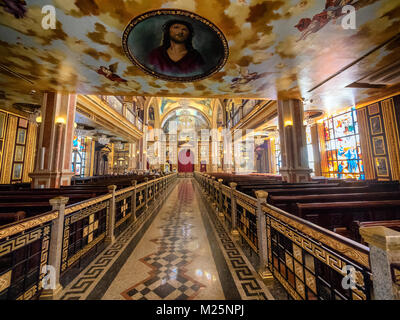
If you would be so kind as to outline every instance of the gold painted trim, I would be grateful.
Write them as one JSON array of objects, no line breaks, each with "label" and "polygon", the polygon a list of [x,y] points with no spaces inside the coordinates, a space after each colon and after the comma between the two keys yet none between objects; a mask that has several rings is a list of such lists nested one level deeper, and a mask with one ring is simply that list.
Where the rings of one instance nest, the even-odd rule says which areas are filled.
[{"label": "gold painted trim", "polygon": [[385,128],[389,159],[392,176],[392,180],[400,180],[400,148],[399,133],[396,116],[395,112],[393,99],[392,98],[381,102],[383,118]]},{"label": "gold painted trim", "polygon": [[102,240],[105,238],[105,232],[98,237],[92,242],[86,246],[84,248],[74,255],[69,259],[68,260],[68,267],[69,267],[74,263],[81,257],[85,254],[97,244]]},{"label": "gold painted trim", "polygon": [[[377,156],[385,156],[386,154],[386,149],[384,139],[382,135],[378,136],[372,137],[373,143],[373,147],[374,155]],[[383,153],[377,153],[376,150],[376,142],[377,140],[381,140],[382,141],[383,151],[384,149]]]},{"label": "gold painted trim", "polygon": [[1,292],[6,289],[11,285],[11,278],[12,270],[11,270],[6,273],[0,276],[0,292]]},{"label": "gold painted trim", "polygon": [[286,290],[292,297],[293,299],[298,300],[303,300],[302,298],[296,291],[281,275],[276,269],[272,267],[274,276],[282,285]]},{"label": "gold painted trim", "polygon": [[[6,132],[3,144],[4,144],[3,155],[3,163],[2,167],[1,174],[0,184],[7,184],[11,183],[12,168],[13,166],[14,150],[17,131],[18,117],[13,116],[8,114],[7,119]],[[22,171],[21,174],[22,176]]]},{"label": "gold painted trim", "polygon": [[[378,135],[383,133],[382,120],[380,115],[376,115],[374,116],[373,116],[369,118],[371,133],[371,135]],[[373,132],[372,120],[376,118],[380,119],[379,120],[380,125],[379,128],[380,126],[380,131],[378,132]]]},{"label": "gold painted trim", "polygon": [[107,194],[93,199],[92,200],[88,200],[76,205],[72,205],[65,208],[65,216],[69,215],[74,212],[76,212],[80,210],[88,207],[98,203],[109,199],[113,197],[112,196],[111,194]]},{"label": "gold painted trim", "polygon": [[[369,254],[360,251],[328,235],[311,228],[300,222],[294,220],[289,217],[284,215],[277,210],[280,210],[268,204],[266,205],[262,205],[262,210],[267,213],[271,215],[277,219],[293,227],[301,233],[305,234],[309,236],[314,240],[324,244],[330,247],[337,252],[370,269],[369,258]],[[368,251],[367,247],[363,246],[367,252]]]},{"label": "gold painted trim", "polygon": [[371,180],[376,178],[375,164],[374,163],[371,143],[369,129],[369,125],[367,119],[367,108],[363,108],[365,109],[360,109],[356,111],[359,126],[359,131],[361,150],[362,151],[361,158],[363,162],[364,166],[364,172],[366,180]]},{"label": "gold painted trim", "polygon": [[27,221],[17,222],[17,224],[10,226],[5,226],[1,229],[0,230],[0,240],[13,235],[34,227],[35,227],[44,223],[57,219],[59,215],[59,211],[53,211],[51,212]]},{"label": "gold painted trim", "polygon": [[132,212],[130,213],[121,219],[115,224],[115,228],[116,228],[124,222],[130,217],[132,216]]},{"label": "gold painted trim", "polygon": [[238,229],[237,229],[240,234],[246,241],[255,252],[256,253],[258,253],[258,251],[256,247],[252,241],[250,241],[250,240],[239,227]]}]

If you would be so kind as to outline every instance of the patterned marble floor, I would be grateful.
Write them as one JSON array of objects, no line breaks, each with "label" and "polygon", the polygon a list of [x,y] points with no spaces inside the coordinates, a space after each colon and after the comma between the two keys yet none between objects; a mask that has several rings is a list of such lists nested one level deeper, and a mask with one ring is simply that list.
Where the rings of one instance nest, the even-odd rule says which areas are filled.
[{"label": "patterned marble floor", "polygon": [[221,286],[206,234],[199,211],[198,205],[190,179],[182,179],[172,192],[167,201],[129,259],[122,268],[102,299],[152,299],[180,300],[195,299],[225,299]]},{"label": "patterned marble floor", "polygon": [[[160,199],[160,208],[145,224],[140,233],[127,230],[89,266],[65,289],[61,299],[96,299],[119,300],[187,300],[198,299],[205,300],[274,299],[268,289],[259,277],[241,249],[233,240],[221,222],[207,207],[194,180],[190,178],[180,178],[166,199]],[[112,257],[108,258],[112,252]]]}]

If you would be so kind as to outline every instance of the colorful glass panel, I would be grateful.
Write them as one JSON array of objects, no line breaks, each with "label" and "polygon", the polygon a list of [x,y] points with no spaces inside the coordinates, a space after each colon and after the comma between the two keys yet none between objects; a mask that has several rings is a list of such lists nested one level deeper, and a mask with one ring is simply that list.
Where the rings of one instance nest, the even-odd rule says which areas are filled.
[{"label": "colorful glass panel", "polygon": [[364,180],[365,178],[363,165],[361,155],[360,141],[358,131],[358,126],[356,114],[356,111],[353,107],[351,110],[345,113],[329,118],[324,121],[324,126],[328,172],[324,172],[324,175],[328,177],[333,177],[341,179],[351,178]]}]

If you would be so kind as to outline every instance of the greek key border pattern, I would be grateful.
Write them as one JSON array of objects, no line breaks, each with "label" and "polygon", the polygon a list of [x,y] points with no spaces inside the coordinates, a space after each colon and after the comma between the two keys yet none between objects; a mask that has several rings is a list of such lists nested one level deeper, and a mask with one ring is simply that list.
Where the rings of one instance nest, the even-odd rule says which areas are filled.
[{"label": "greek key border pattern", "polygon": [[298,232],[309,236],[316,241],[323,243],[339,253],[343,255],[369,269],[370,269],[369,259],[369,255],[353,248],[348,245],[337,240],[329,236],[315,230],[301,223],[287,217],[280,213],[275,211],[264,205],[262,207],[263,211],[268,214],[280,221],[289,225],[297,230]]}]

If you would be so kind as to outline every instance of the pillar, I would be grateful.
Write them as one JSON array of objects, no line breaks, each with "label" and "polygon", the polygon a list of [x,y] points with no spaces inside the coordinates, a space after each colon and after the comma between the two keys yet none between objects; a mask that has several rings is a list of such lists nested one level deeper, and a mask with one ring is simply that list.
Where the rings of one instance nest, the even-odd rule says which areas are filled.
[{"label": "pillar", "polygon": [[314,175],[317,176],[322,176],[321,157],[321,155],[319,145],[319,135],[320,127],[323,127],[323,124],[320,124],[316,123],[312,125],[310,129],[311,133],[311,137],[313,153],[314,161]]},{"label": "pillar", "polygon": [[375,227],[360,227],[360,233],[366,243],[367,242],[370,248],[370,260],[373,282],[374,300],[400,300],[400,233],[392,229],[380,226]]},{"label": "pillar", "polygon": [[257,218],[257,226],[258,248],[259,260],[258,273],[263,279],[272,278],[272,275],[268,268],[268,258],[267,237],[266,218],[264,213],[262,209],[262,204],[265,204],[268,197],[268,193],[261,190],[256,190],[257,204],[257,212],[256,210]]},{"label": "pillar", "polygon": [[108,244],[112,244],[115,240],[114,232],[115,224],[116,209],[115,202],[115,193],[117,186],[115,185],[111,185],[107,187],[110,194],[112,194],[112,198],[111,196],[110,201],[107,219],[108,220],[107,227],[106,237],[105,242]]},{"label": "pillar", "polygon": [[72,145],[74,132],[74,126],[76,102],[76,94],[69,94],[54,92],[44,92],[41,112],[42,116],[38,144],[38,151],[36,155],[34,172],[29,174],[32,179],[32,188],[58,188],[62,185],[71,185],[71,179],[74,174],[71,170]]},{"label": "pillar", "polygon": [[218,182],[216,183],[218,190],[218,198],[217,196],[218,202],[218,206],[219,215],[220,217],[224,217],[223,209],[222,194],[222,185],[223,179],[218,179]]},{"label": "pillar", "polygon": [[238,184],[234,182],[230,182],[229,185],[231,189],[231,235],[236,237],[239,236],[239,233],[237,229],[237,216],[236,201],[236,197],[235,193],[237,185]]},{"label": "pillar", "polygon": [[301,101],[292,99],[290,100],[278,100],[278,117],[282,162],[280,172],[284,180],[292,183],[306,181],[310,180],[310,170],[308,166],[308,162],[305,127],[303,123],[303,105]]},{"label": "pillar", "polygon": [[[48,261],[48,265],[52,267],[55,272],[54,277],[51,282],[52,282],[53,287],[48,289],[44,288],[40,296],[41,300],[55,300],[63,289],[60,283],[60,279],[61,263],[63,242],[64,220],[65,206],[70,198],[66,197],[60,197],[62,196],[51,199],[49,201],[52,206],[52,210],[58,210],[59,214],[58,218],[52,221],[49,254]],[[51,268],[50,270],[50,276],[51,274]]]},{"label": "pillar", "polygon": [[132,216],[131,220],[133,223],[136,219],[136,206],[137,188],[137,181],[132,179],[131,184],[134,188],[132,192],[131,203]]}]

